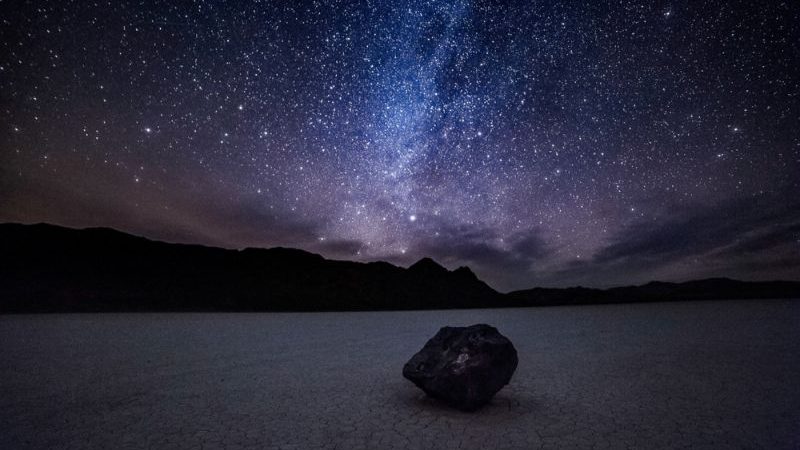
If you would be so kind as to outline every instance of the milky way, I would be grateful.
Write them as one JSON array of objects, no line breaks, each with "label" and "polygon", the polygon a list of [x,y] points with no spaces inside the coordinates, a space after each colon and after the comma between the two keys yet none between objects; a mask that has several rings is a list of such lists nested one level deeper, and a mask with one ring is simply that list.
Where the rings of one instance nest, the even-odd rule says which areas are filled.
[{"label": "milky way", "polygon": [[73,226],[109,226],[153,238],[231,247],[290,245],[344,260],[385,260],[405,265],[427,255],[452,268],[465,264],[499,290],[542,285],[606,285],[719,276],[749,279],[800,278],[800,6],[795,2],[591,2],[379,1],[355,2],[125,2],[0,2],[2,34],[0,65],[0,221],[51,222]]}]

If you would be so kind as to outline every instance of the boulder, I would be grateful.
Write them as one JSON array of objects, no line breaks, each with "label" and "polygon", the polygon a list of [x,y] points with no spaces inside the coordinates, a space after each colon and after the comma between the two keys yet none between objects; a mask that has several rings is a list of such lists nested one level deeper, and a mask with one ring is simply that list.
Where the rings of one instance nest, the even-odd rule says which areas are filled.
[{"label": "boulder", "polygon": [[465,411],[473,411],[487,403],[503,387],[509,382],[518,364],[517,353],[512,343],[495,328],[485,324],[477,324],[467,327],[443,327],[403,367],[403,375],[430,396],[439,399],[452,406]]}]

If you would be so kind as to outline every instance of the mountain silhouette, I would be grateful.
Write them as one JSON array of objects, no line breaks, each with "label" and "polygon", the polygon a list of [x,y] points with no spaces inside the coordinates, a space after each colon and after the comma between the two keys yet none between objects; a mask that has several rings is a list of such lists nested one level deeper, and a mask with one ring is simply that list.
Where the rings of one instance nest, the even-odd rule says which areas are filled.
[{"label": "mountain silhouette", "polygon": [[559,289],[547,288],[536,288],[511,292],[505,295],[507,304],[522,306],[538,306],[650,302],[695,300],[756,299],[800,298],[800,282],[783,281],[748,282],[724,278],[711,278],[680,283],[652,282],[639,286],[629,286],[604,289],[596,289],[580,287]]},{"label": "mountain silhouette", "polygon": [[747,282],[725,279],[711,279],[680,283],[653,282],[642,286],[613,288],[605,290],[584,288],[551,289],[538,288],[501,294],[482,281],[466,266],[450,271],[429,258],[424,258],[406,269],[384,262],[365,263],[331,260],[303,250],[284,248],[234,250],[194,245],[163,243],[105,228],[74,229],[46,224],[0,224],[0,312],[179,311],[311,311],[432,309],[580,304],[713,299],[762,298],[800,298],[800,282]]},{"label": "mountain silhouette", "polygon": [[29,225],[0,224],[0,312],[68,311],[296,311],[464,308],[494,305],[502,296],[466,269],[451,271],[426,258],[406,269],[383,262],[366,263],[328,260],[319,255],[296,249],[283,248],[234,250],[192,245],[162,243],[105,228],[73,229],[44,224]]}]

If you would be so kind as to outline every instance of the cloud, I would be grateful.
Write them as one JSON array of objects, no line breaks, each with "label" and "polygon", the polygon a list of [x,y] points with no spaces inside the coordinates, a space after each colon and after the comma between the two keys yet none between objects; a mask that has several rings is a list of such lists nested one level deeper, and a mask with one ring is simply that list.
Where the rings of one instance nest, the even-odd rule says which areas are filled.
[{"label": "cloud", "polygon": [[755,253],[776,248],[787,243],[800,243],[800,223],[784,223],[773,226],[768,226],[746,236],[742,239],[738,239],[730,246],[725,249],[724,254],[728,256]]},{"label": "cloud", "polygon": [[500,268],[511,268],[521,266],[549,253],[549,249],[539,231],[535,229],[503,239],[495,230],[464,225],[455,227],[443,227],[436,238],[422,239],[414,246],[415,253],[433,256],[445,261],[460,261],[485,266],[494,266]]},{"label": "cloud", "polygon": [[712,276],[728,276],[744,278],[765,278],[792,277],[791,269],[800,266],[800,204],[785,197],[761,196],[735,199],[708,207],[698,207],[676,210],[665,220],[637,222],[623,228],[617,233],[587,261],[569,261],[549,276],[549,280],[558,284],[571,282],[593,285],[624,284],[660,279],[685,279]]},{"label": "cloud", "polygon": [[449,225],[444,223],[436,227],[439,233],[436,237],[421,238],[416,242],[411,251],[415,258],[429,256],[450,267],[466,265],[475,271],[478,276],[488,282],[497,289],[505,290],[521,286],[517,283],[531,279],[533,267],[551,255],[552,251],[541,229],[533,228],[503,238],[495,229],[470,225]]},{"label": "cloud", "polygon": [[[680,212],[663,222],[646,222],[638,223],[624,229],[616,235],[610,244],[595,255],[593,262],[603,264],[611,264],[628,261],[640,264],[662,264],[673,259],[693,255],[701,254],[720,247],[739,242],[741,250],[748,247],[754,250],[761,250],[776,243],[785,241],[788,237],[789,231],[800,219],[800,210],[797,205],[791,206],[780,204],[777,208],[774,203],[765,204],[755,199],[738,199],[715,207]],[[766,240],[762,237],[776,224],[786,224],[790,228],[774,230]]]},{"label": "cloud", "polygon": [[365,247],[364,243],[358,240],[338,239],[327,239],[323,241],[318,240],[316,244],[308,246],[309,251],[318,252],[326,256],[333,258],[346,258],[351,259],[357,256],[358,252]]},{"label": "cloud", "polygon": [[36,222],[45,221],[75,227],[108,226],[143,236],[174,242],[199,243],[228,247],[269,247],[277,245],[301,248],[339,259],[383,259],[399,264],[409,264],[427,255],[452,269],[467,264],[483,279],[498,290],[521,289],[536,286],[564,286],[571,285],[606,286],[646,282],[654,279],[675,281],[713,276],[725,276],[744,279],[798,279],[800,272],[800,201],[790,192],[734,199],[706,206],[690,205],[674,208],[657,220],[647,219],[624,225],[598,246],[594,254],[582,259],[564,259],[568,253],[559,252],[546,229],[534,227],[509,235],[491,227],[467,224],[454,224],[444,219],[430,223],[409,239],[407,253],[384,255],[372,253],[369,246],[357,238],[343,239],[328,235],[323,242],[319,238],[328,227],[324,220],[304,220],[290,212],[263,208],[263,199],[232,192],[200,192],[189,190],[173,190],[167,199],[161,191],[121,184],[113,191],[95,189],[93,184],[74,177],[67,177],[55,184],[35,179],[21,180],[0,169],[0,221]]}]

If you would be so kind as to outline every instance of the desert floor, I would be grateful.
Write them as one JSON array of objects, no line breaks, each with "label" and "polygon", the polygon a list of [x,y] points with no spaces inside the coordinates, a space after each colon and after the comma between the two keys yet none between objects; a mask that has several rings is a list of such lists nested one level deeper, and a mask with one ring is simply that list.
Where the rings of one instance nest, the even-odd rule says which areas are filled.
[{"label": "desert floor", "polygon": [[[276,314],[131,314],[0,316],[0,448],[211,448],[378,449],[401,448],[800,448],[800,301],[733,301],[456,311]],[[510,384],[486,407],[473,414],[452,410],[427,397],[401,376],[402,365],[442,326],[481,323],[493,324],[515,344],[521,362]]]}]

